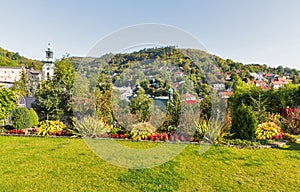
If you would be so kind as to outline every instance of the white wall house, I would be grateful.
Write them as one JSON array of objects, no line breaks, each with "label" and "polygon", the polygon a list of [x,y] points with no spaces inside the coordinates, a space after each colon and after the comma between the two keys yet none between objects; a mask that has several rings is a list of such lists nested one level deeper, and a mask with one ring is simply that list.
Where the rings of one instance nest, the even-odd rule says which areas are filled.
[{"label": "white wall house", "polygon": [[14,82],[20,80],[21,75],[22,71],[22,67],[0,67],[0,85],[4,85],[3,86],[8,88],[12,86]]}]

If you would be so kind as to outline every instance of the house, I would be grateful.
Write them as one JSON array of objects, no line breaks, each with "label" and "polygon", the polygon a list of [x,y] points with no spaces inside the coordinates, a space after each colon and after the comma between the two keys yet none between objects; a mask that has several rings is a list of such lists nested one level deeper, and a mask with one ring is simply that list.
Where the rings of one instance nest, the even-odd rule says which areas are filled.
[{"label": "house", "polygon": [[279,88],[284,86],[285,82],[281,81],[272,81],[272,85],[274,89],[279,89]]},{"label": "house", "polygon": [[21,77],[22,71],[22,67],[0,67],[0,85],[2,85],[7,88],[13,87],[12,86],[15,81],[19,81]]},{"label": "house", "polygon": [[175,72],[174,71],[174,75],[175,77],[179,77],[183,76],[183,73],[179,71]]},{"label": "house", "polygon": [[277,76],[276,75],[271,73],[268,73],[264,74],[264,77],[268,79],[273,79]]},{"label": "house", "polygon": [[191,94],[189,94],[187,93],[182,96],[183,98],[183,102],[184,100],[186,104],[194,104],[197,100],[196,96],[195,96]]},{"label": "house", "polygon": [[231,81],[231,75],[229,74],[228,73],[225,77],[226,82],[227,81]]},{"label": "house", "polygon": [[221,83],[215,83],[217,84],[213,84],[213,89],[218,90],[225,90],[225,84]]},{"label": "house", "polygon": [[223,92],[219,92],[218,95],[222,98],[228,99],[233,93],[232,91],[221,91]]},{"label": "house", "polygon": [[267,86],[267,83],[265,81],[261,80],[252,80],[254,81],[250,81],[249,80],[248,85],[250,84],[254,84],[256,87],[260,87]]},{"label": "house", "polygon": [[282,87],[289,82],[289,81],[283,78],[277,78],[271,81],[271,85],[272,85],[274,89],[280,89],[278,88]]}]

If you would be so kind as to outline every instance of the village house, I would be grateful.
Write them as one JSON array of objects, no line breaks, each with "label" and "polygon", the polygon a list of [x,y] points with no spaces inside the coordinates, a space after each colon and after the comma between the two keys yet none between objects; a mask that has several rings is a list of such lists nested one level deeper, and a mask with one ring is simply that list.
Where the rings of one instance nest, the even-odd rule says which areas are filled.
[{"label": "village house", "polygon": [[4,86],[4,87],[8,88],[12,87],[12,86],[15,81],[19,81],[21,77],[22,71],[22,67],[0,67],[0,85]]},{"label": "village house", "polygon": [[221,91],[223,92],[219,92],[218,95],[222,98],[228,99],[233,93],[232,91]]}]

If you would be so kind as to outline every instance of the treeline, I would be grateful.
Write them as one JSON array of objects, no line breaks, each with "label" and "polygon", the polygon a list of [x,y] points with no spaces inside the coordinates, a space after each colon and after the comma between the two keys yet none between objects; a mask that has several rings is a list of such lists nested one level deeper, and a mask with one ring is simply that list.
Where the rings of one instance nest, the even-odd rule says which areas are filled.
[{"label": "treeline", "polygon": [[22,56],[17,52],[16,53],[5,50],[1,48],[0,49],[0,66],[15,67],[23,66],[29,69],[41,70],[43,64],[39,61],[26,58]]},{"label": "treeline", "polygon": [[300,90],[299,85],[290,83],[286,84],[285,86],[278,89],[273,89],[263,90],[259,87],[247,85],[244,81],[239,80],[234,88],[234,92],[233,96],[229,100],[232,108],[237,108],[239,105],[244,104],[248,106],[252,106],[255,110],[259,111],[259,118],[263,118],[269,113],[279,113],[280,109],[289,107],[290,108],[297,108],[300,104]]}]

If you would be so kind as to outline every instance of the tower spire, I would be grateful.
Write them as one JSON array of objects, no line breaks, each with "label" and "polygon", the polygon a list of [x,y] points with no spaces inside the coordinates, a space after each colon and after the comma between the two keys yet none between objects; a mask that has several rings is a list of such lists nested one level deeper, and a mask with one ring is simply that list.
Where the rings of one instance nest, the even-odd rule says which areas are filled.
[{"label": "tower spire", "polygon": [[50,43],[48,43],[48,46],[46,50],[45,51],[46,55],[46,59],[42,62],[44,63],[42,70],[43,78],[45,80],[51,80],[54,74],[54,69],[55,65],[54,67],[53,51],[50,45]]}]

